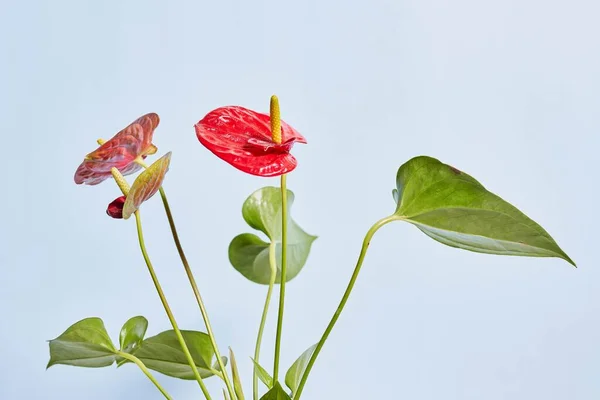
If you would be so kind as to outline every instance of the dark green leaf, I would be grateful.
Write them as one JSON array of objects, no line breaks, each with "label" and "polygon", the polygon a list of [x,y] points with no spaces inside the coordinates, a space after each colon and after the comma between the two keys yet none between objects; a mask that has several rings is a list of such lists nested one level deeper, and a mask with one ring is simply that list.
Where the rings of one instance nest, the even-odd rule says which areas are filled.
[{"label": "dark green leaf", "polygon": [[479,182],[469,175],[433,158],[423,156],[412,159],[400,167],[397,176],[397,190],[393,193],[397,203],[397,209],[395,213],[398,217],[413,224],[433,239],[450,246],[477,252],[506,255],[545,257],[559,257],[575,265],[543,228],[513,206],[496,195],[485,189]]},{"label": "dark green leaf", "polygon": [[[183,379],[191,380],[195,379],[186,357],[182,350],[174,330],[169,330],[144,340],[135,352],[135,356],[141,360],[148,368],[172,377]],[[213,349],[208,335],[203,332],[183,330],[181,332],[202,378],[206,378],[213,375],[211,368],[213,357]]]},{"label": "dark green leaf", "polygon": [[259,399],[261,400],[291,400],[291,398],[284,390],[279,383],[280,382],[276,382],[272,389],[271,389],[264,395]]},{"label": "dark green leaf", "polygon": [[122,327],[119,338],[121,351],[128,353],[132,353],[142,342],[148,326],[148,322],[146,318],[142,316],[136,316],[128,320]]},{"label": "dark green leaf", "polygon": [[229,348],[231,364],[232,377],[234,386],[234,390],[238,400],[244,400],[245,398],[243,392],[242,386],[236,361],[234,354],[231,348]]},{"label": "dark green leaf", "polygon": [[308,363],[317,345],[315,344],[302,353],[302,354],[292,365],[288,370],[285,376],[285,384],[292,390],[292,396],[295,392],[306,369]]},{"label": "dark green leaf", "polygon": [[270,389],[273,387],[273,379],[269,373],[255,360],[251,358],[256,368],[256,372],[259,379]]},{"label": "dark green leaf", "polygon": [[55,339],[49,341],[50,357],[47,368],[57,364],[69,365],[83,367],[92,367],[92,368],[109,366],[114,363],[116,350],[104,326],[103,321],[99,318],[94,317],[84,319],[70,326],[65,332]]},{"label": "dark green leaf", "polygon": [[[275,246],[277,273],[276,283],[280,283],[281,257],[281,192],[279,188],[273,187],[265,187],[254,192],[244,203],[242,210],[245,221],[253,228],[264,233]],[[271,269],[269,261],[269,249],[270,245],[253,234],[248,233],[239,235],[233,239],[229,247],[229,259],[234,268],[251,281],[262,284],[268,284],[271,276]],[[307,260],[312,243],[317,237],[306,234],[290,216],[290,210],[294,200],[294,194],[288,190],[288,236],[287,269],[286,277],[288,281],[292,279],[300,272]]]}]

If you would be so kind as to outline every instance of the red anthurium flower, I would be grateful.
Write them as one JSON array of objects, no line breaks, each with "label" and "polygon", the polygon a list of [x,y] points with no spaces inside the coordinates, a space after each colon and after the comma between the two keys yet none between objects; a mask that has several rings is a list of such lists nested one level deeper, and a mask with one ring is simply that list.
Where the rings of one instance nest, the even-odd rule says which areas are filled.
[{"label": "red anthurium flower", "polygon": [[273,142],[270,126],[270,116],[237,106],[228,106],[213,110],[195,125],[196,134],[200,142],[213,153],[239,170],[254,175],[266,177],[278,176],[292,171],[297,165],[297,161],[290,151],[294,143],[306,143],[305,138],[291,126],[281,120],[281,128],[282,144]]},{"label": "red anthurium flower", "polygon": [[122,219],[123,217],[123,208],[126,198],[125,196],[120,196],[108,205],[107,211],[107,214],[113,218],[118,219]]},{"label": "red anthurium flower", "polygon": [[153,133],[159,123],[159,116],[154,113],[149,113],[137,119],[124,129],[117,133],[114,137],[103,144],[95,151],[87,155],[76,171],[74,179],[76,184],[82,184],[95,185],[100,183],[111,176],[111,168],[115,167],[124,175],[129,175],[139,170],[141,166],[134,162],[138,156],[144,158],[148,155],[153,154],[157,151],[156,147],[152,144],[152,139]]}]

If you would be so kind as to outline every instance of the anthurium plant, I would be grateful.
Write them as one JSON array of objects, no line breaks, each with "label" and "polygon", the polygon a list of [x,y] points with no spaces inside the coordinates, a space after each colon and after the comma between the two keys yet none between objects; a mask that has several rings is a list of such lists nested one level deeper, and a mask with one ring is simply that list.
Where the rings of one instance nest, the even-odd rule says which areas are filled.
[{"label": "anthurium plant", "polygon": [[[156,379],[154,372],[178,379],[195,380],[199,387],[199,398],[236,400],[280,400],[301,399],[313,366],[343,310],[361,270],[370,243],[377,230],[388,223],[402,221],[412,224],[430,238],[448,246],[480,253],[535,257],[557,257],[576,265],[543,228],[509,203],[487,189],[471,175],[431,157],[417,156],[399,166],[393,192],[396,208],[391,214],[375,222],[366,233],[350,282],[322,335],[284,371],[280,363],[281,341],[286,295],[286,283],[299,274],[306,263],[313,243],[318,237],[304,231],[290,215],[295,196],[287,187],[287,175],[295,169],[297,161],[290,151],[295,143],[307,143],[306,139],[292,127],[281,120],[278,99],[272,96],[269,114],[259,113],[240,106],[221,107],[209,112],[194,127],[199,142],[223,161],[245,173],[263,177],[280,177],[279,186],[266,186],[251,193],[242,205],[242,215],[250,230],[234,237],[228,246],[228,259],[232,266],[251,282],[266,286],[265,301],[258,327],[254,354],[250,355],[254,366],[253,377],[240,377],[232,349],[225,353],[219,349],[203,299],[181,243],[163,184],[170,164],[171,151],[147,165],[147,158],[159,152],[153,141],[153,134],[159,124],[159,115],[152,113],[140,117],[109,140],[97,139],[99,147],[87,155],[75,173],[75,184],[96,185],[110,179],[117,184],[123,195],[109,203],[106,213],[112,218],[126,220],[134,216],[141,253],[172,329],[147,337],[148,320],[136,315],[124,323],[117,344],[112,340],[100,318],[94,317],[78,321],[49,343],[50,357],[48,367],[59,364],[92,368],[134,363],[157,388],[157,396],[172,398]],[[145,245],[141,216],[141,206],[159,192],[174,241],[204,324],[199,330],[180,330]],[[263,334],[273,292],[279,290],[274,360],[260,359]],[[222,393],[209,393],[204,381],[209,378],[222,380]],[[246,380],[252,382],[252,392],[245,394],[241,383]],[[142,170],[130,186],[126,177]]]}]

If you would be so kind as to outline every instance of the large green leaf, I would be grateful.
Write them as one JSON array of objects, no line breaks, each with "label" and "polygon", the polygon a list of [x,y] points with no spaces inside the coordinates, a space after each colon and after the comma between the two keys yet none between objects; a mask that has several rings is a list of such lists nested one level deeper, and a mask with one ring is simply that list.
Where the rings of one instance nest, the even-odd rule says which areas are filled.
[{"label": "large green leaf", "polygon": [[[134,353],[148,368],[172,377],[190,380],[196,379],[189,365],[186,357],[173,330],[169,330],[144,340]],[[213,350],[209,336],[203,332],[183,330],[181,332],[201,376],[205,378],[212,376],[215,368],[211,368],[213,357]]]},{"label": "large green leaf", "polygon": [[285,384],[292,390],[292,396],[295,392],[306,369],[308,363],[317,345],[317,343],[303,352],[300,357],[296,360],[288,370],[285,376]]},{"label": "large green leaf", "polygon": [[400,167],[397,174],[397,189],[393,192],[397,205],[396,216],[413,224],[433,239],[450,246],[477,252],[506,255],[545,257],[559,257],[574,265],[574,263],[543,228],[509,203],[484,188],[477,180],[465,173],[430,157],[421,156],[411,159]]},{"label": "large green leaf", "polygon": [[[280,283],[281,259],[281,218],[282,205],[280,189],[275,187],[265,187],[258,190],[248,197],[243,205],[242,212],[245,221],[253,228],[264,233],[275,246],[275,257],[277,265],[277,275],[276,282]],[[229,259],[234,268],[251,281],[262,284],[268,284],[270,279],[271,271],[269,260],[270,245],[254,234],[246,233],[235,237],[229,245]],[[294,200],[294,194],[288,190],[288,214],[287,269],[286,278],[288,282],[297,275],[306,263],[312,243],[318,237],[306,234],[290,216],[290,210]]]},{"label": "large green leaf", "polygon": [[276,382],[272,389],[271,389],[260,398],[260,400],[291,400],[291,398],[285,391],[278,382]]},{"label": "large green leaf", "polygon": [[50,357],[47,368],[59,364],[93,368],[109,366],[115,362],[115,356],[116,350],[104,326],[103,321],[99,318],[94,317],[84,319],[72,325],[63,333],[55,339],[49,341]]}]

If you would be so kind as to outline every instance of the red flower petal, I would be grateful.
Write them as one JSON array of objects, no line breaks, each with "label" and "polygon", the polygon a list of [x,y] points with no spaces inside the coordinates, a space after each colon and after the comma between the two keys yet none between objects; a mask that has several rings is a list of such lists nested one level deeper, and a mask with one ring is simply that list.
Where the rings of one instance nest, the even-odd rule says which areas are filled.
[{"label": "red flower petal", "polygon": [[108,205],[108,207],[106,211],[108,215],[112,217],[112,218],[119,219],[123,218],[123,207],[126,200],[126,196],[120,196]]},{"label": "red flower petal", "polygon": [[117,133],[114,137],[103,144],[95,151],[87,155],[76,171],[74,178],[76,184],[82,184],[95,185],[100,183],[111,176],[110,168],[115,167],[124,175],[128,175],[138,171],[141,167],[133,161],[138,157],[153,153],[157,150],[152,144],[152,139],[153,133],[160,121],[159,116],[154,113],[149,113],[137,119],[124,129]]},{"label": "red flower petal", "polygon": [[282,138],[282,144],[277,144],[272,141],[270,126],[270,116],[237,106],[228,106],[213,110],[195,125],[196,134],[199,140],[203,145],[220,158],[242,171],[250,174],[266,177],[278,176],[292,171],[297,165],[296,159],[289,153],[294,143],[306,143],[305,138],[287,123],[281,120]]}]

